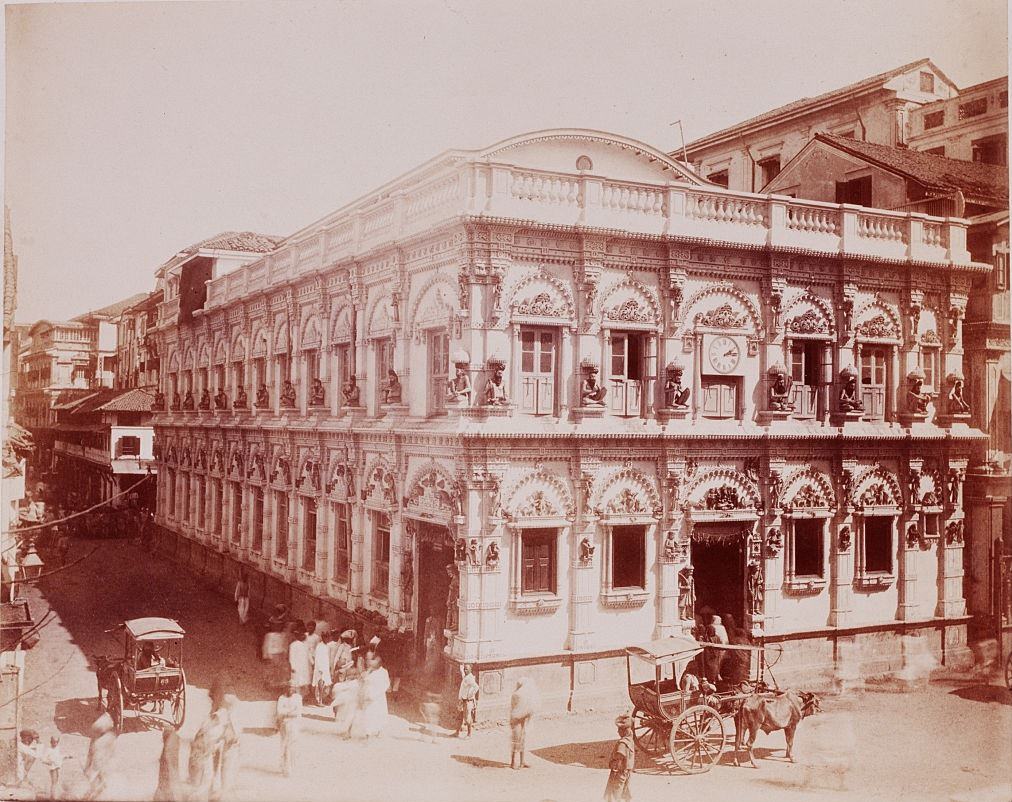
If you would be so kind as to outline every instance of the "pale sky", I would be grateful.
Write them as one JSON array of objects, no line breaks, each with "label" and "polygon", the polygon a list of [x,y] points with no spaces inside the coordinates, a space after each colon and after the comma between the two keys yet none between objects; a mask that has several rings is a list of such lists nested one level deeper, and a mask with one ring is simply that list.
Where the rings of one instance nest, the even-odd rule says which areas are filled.
[{"label": "pale sky", "polygon": [[585,127],[620,133],[671,151],[681,144],[672,120],[682,119],[688,140],[800,97],[814,95],[919,58],[930,57],[959,87],[1007,74],[1007,18],[1004,0],[890,0],[679,2],[517,0],[333,3],[143,3],[7,5],[5,202],[10,206],[20,275],[17,321],[67,318],[153,287],[153,270],[179,249],[226,229],[287,235],[447,148],[477,148],[524,131],[556,127]]}]

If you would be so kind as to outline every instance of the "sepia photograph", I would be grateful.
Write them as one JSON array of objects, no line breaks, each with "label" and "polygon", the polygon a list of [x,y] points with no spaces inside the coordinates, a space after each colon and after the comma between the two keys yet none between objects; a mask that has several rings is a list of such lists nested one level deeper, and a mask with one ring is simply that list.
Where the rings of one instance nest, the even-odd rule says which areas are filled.
[{"label": "sepia photograph", "polygon": [[3,361],[0,367],[0,799],[189,802],[821,802],[1012,802],[1012,291],[1009,261],[1008,8],[1005,0],[628,0],[281,0],[40,2],[3,3]]}]

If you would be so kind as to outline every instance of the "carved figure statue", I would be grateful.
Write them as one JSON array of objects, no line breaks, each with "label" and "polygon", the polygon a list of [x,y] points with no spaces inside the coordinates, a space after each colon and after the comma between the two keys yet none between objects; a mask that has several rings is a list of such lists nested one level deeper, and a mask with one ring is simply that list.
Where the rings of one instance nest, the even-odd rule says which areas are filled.
[{"label": "carved figure statue", "polygon": [[256,394],[255,403],[256,407],[261,408],[268,407],[270,404],[269,393],[265,384],[261,384]]},{"label": "carved figure statue", "polygon": [[317,407],[325,405],[325,392],[322,380],[318,378],[313,378],[310,387],[310,392],[309,405]]},{"label": "carved figure statue", "polygon": [[583,406],[603,406],[606,394],[606,387],[598,383],[597,377],[600,369],[595,365],[584,365],[585,375],[586,373],[581,389],[581,402]]},{"label": "carved figure statue", "polygon": [[910,504],[916,504],[920,502],[921,494],[920,495],[921,477],[921,473],[915,470],[911,470],[908,477],[908,495]]},{"label": "carved figure statue", "polygon": [[488,406],[505,406],[509,404],[509,400],[506,387],[503,376],[503,369],[500,367],[496,367],[492,376],[486,382],[484,393],[484,403]]},{"label": "carved figure statue", "polygon": [[466,541],[462,538],[460,538],[455,541],[454,548],[454,557],[456,562],[465,562],[467,558],[467,554]]},{"label": "carved figure statue", "polygon": [[288,407],[294,407],[296,402],[296,394],[295,389],[292,383],[289,379],[285,379],[282,386],[280,398],[281,406]]},{"label": "carved figure statue", "polygon": [[411,553],[405,554],[402,562],[401,577],[401,587],[402,601],[401,608],[403,612],[410,612],[412,609],[412,601],[414,580],[413,573],[413,562]]},{"label": "carved figure statue", "polygon": [[479,566],[481,563],[481,552],[479,544],[477,540],[472,538],[470,541],[468,551],[470,565]]},{"label": "carved figure statue", "polygon": [[360,406],[360,390],[358,386],[354,375],[350,375],[342,387],[342,395],[344,400],[344,404],[348,406]]},{"label": "carved figure statue", "polygon": [[498,567],[500,558],[500,554],[498,545],[495,541],[491,541],[486,550],[485,565],[488,570],[496,570]]},{"label": "carved figure statue", "polygon": [[690,621],[694,619],[694,611],[695,599],[693,569],[692,565],[687,565],[680,570],[678,574],[679,602],[678,600],[679,614],[681,620]]},{"label": "carved figure statue", "polygon": [[180,410],[182,403],[180,395],[177,390],[173,395],[171,408],[174,410]]},{"label": "carved figure statue", "polygon": [[679,556],[679,550],[674,530],[669,530],[666,534],[663,546],[663,555],[665,560],[673,562],[677,560]]},{"label": "carved figure statue", "polygon": [[948,476],[948,498],[951,505],[958,505],[961,479],[961,472],[957,469],[950,469]]},{"label": "carved figure statue", "polygon": [[770,410],[779,411],[788,411],[793,410],[794,406],[789,397],[792,383],[791,379],[782,365],[773,365],[768,372],[769,381],[768,394],[768,406]]},{"label": "carved figure statue", "polygon": [[839,409],[843,412],[851,412],[864,411],[863,403],[860,398],[857,381],[858,377],[854,368],[848,366],[842,370],[840,376],[842,385],[839,397]]},{"label": "carved figure statue", "polygon": [[182,409],[187,410],[193,410],[195,407],[195,403],[192,392],[193,391],[187,390],[182,402]]},{"label": "carved figure statue", "polygon": [[688,401],[691,389],[682,387],[683,367],[675,363],[670,363],[666,369],[666,378],[664,389],[665,407],[671,409],[687,409]]},{"label": "carved figure statue", "polygon": [[839,549],[841,552],[845,552],[850,548],[852,539],[851,530],[849,526],[844,526],[839,533]]},{"label": "carved figure statue", "polygon": [[764,586],[763,569],[760,561],[752,561],[748,567],[748,585],[750,608],[751,615],[762,615],[764,608]]},{"label": "carved figure statue", "polygon": [[228,399],[222,387],[221,389],[220,387],[214,397],[215,409],[226,409],[228,405]]},{"label": "carved figure statue", "polygon": [[202,391],[198,406],[199,409],[204,410],[209,410],[211,407],[211,396],[208,389],[204,388]]},{"label": "carved figure statue", "polygon": [[159,391],[156,391],[152,405],[152,410],[165,410],[165,398],[164,394]]},{"label": "carved figure statue", "polygon": [[387,380],[383,388],[383,404],[401,404],[401,385],[397,373],[392,369],[388,371]]},{"label": "carved figure statue", "polygon": [[473,390],[470,378],[465,365],[459,363],[456,367],[454,378],[448,382],[446,399],[448,402],[463,403],[470,407],[473,399]]},{"label": "carved figure statue", "polygon": [[234,408],[245,409],[248,405],[248,397],[245,388],[240,385],[238,389],[237,395],[233,405]]},{"label": "carved figure statue", "polygon": [[584,537],[579,544],[579,559],[582,564],[586,565],[592,563],[596,548],[595,544],[591,542],[588,538]]},{"label": "carved figure statue", "polygon": [[450,580],[447,596],[446,629],[450,631],[456,631],[458,624],[458,618],[459,612],[458,608],[459,590],[459,572],[455,565],[450,564],[445,567]]},{"label": "carved figure statue", "polygon": [[925,414],[927,411],[927,406],[933,395],[922,391],[924,379],[923,373],[918,370],[913,370],[908,376],[907,408],[909,412],[916,414]]},{"label": "carved figure statue", "polygon": [[948,394],[948,410],[950,414],[970,414],[970,407],[964,397],[964,379],[960,375],[955,375],[949,378],[953,385]]},{"label": "carved figure statue", "polygon": [[768,486],[769,491],[770,507],[774,509],[779,507],[781,502],[781,498],[783,491],[783,481],[780,472],[775,470],[770,472]]}]

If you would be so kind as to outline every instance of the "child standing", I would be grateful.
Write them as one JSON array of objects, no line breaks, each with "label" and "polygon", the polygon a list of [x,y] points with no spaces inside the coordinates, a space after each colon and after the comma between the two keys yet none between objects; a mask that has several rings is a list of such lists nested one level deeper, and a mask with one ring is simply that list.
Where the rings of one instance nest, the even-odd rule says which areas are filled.
[{"label": "child standing", "polygon": [[54,734],[50,739],[49,747],[43,751],[40,758],[40,762],[48,769],[50,776],[50,799],[54,800],[58,799],[58,793],[61,769],[64,758],[60,748],[60,737]]},{"label": "child standing", "polygon": [[633,722],[631,717],[627,714],[623,714],[616,719],[616,725],[620,739],[614,745],[609,764],[610,771],[604,795],[605,802],[627,802],[632,799],[629,787],[629,779],[634,767],[635,757],[635,746],[632,733]]},{"label": "child standing", "polygon": [[465,726],[469,738],[472,733],[472,728],[476,721],[476,705],[479,692],[479,687],[470,665],[465,665],[462,670],[463,674],[458,694],[459,706],[461,716],[456,735],[462,738],[462,731]]}]

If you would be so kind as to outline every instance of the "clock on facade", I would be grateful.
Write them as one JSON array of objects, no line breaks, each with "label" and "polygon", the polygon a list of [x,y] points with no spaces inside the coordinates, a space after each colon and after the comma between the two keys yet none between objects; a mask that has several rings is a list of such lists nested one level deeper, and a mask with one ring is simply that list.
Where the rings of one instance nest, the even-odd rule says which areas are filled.
[{"label": "clock on facade", "polygon": [[723,374],[728,374],[735,370],[741,360],[741,349],[739,343],[734,339],[728,336],[716,336],[709,342],[708,357],[710,365],[715,372]]}]

